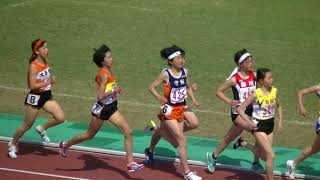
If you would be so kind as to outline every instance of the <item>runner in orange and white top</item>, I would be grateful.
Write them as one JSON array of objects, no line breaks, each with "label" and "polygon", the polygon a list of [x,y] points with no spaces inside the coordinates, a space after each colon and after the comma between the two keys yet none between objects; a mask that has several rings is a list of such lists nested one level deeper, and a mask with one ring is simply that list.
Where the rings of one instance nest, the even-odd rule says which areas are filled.
[{"label": "runner in orange and white top", "polygon": [[32,55],[29,61],[28,76],[27,80],[28,86],[30,90],[25,100],[25,104],[26,108],[25,113],[25,119],[23,125],[17,129],[14,136],[12,141],[10,141],[8,146],[9,156],[12,158],[17,158],[17,144],[18,140],[22,137],[25,132],[31,128],[37,116],[40,109],[43,108],[47,112],[52,115],[45,124],[37,126],[36,130],[40,135],[43,142],[49,143],[50,141],[49,137],[47,136],[46,129],[57,125],[64,122],[64,113],[59,105],[56,101],[52,99],[51,88],[52,84],[54,83],[54,79],[51,75],[47,57],[48,55],[48,47],[47,42],[41,39],[36,39],[38,40],[33,41],[31,46],[32,50]]},{"label": "runner in orange and white top", "polygon": [[71,146],[93,138],[99,130],[105,121],[109,120],[113,124],[123,132],[124,136],[124,142],[127,158],[127,170],[130,172],[136,171],[141,169],[145,166],[143,164],[139,164],[133,161],[132,138],[132,130],[124,116],[119,112],[117,102],[117,95],[119,95],[122,89],[117,84],[114,76],[111,71],[111,69],[113,62],[111,51],[108,46],[102,45],[99,49],[95,50],[93,57],[93,61],[99,68],[98,72],[95,79],[97,86],[97,100],[94,104],[91,111],[91,119],[90,124],[86,133],[78,135],[74,137],[66,143],[62,141],[59,144],[59,150],[61,155],[65,157],[67,149]]},{"label": "runner in orange and white top", "polygon": [[[174,45],[170,47],[164,48],[161,52],[161,56],[168,61],[168,67],[161,72],[157,79],[154,80],[150,86],[149,90],[151,93],[162,105],[160,109],[160,113],[158,116],[160,120],[160,128],[157,129],[151,140],[151,146],[145,150],[146,160],[150,165],[149,160],[153,159],[153,152],[150,152],[150,147],[153,148],[159,139],[159,134],[174,146],[178,148],[179,157],[184,170],[184,178],[188,180],[198,180],[203,179],[189,169],[186,150],[187,146],[187,142],[184,133],[186,126],[185,120],[189,113],[189,117],[196,118],[190,121],[198,123],[197,118],[192,111],[190,111],[186,105],[187,94],[192,102],[197,108],[200,105],[195,98],[188,80],[188,71],[183,67],[185,51]],[[164,96],[161,96],[156,89],[160,84],[164,84]]]}]

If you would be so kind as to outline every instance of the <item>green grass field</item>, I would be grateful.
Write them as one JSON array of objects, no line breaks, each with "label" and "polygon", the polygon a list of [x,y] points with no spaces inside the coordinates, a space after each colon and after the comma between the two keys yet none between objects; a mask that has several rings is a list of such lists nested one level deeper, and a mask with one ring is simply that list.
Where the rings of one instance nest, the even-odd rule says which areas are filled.
[{"label": "green grass field", "polygon": [[104,43],[111,47],[114,59],[113,71],[123,91],[119,101],[121,110],[135,130],[143,128],[147,120],[156,118],[159,106],[146,89],[167,63],[159,58],[159,50],[174,43],[184,48],[187,53],[187,65],[191,80],[198,83],[198,90],[195,95],[201,103],[201,108],[195,111],[201,122],[200,127],[189,134],[194,136],[209,137],[220,139],[230,127],[229,107],[216,98],[215,91],[234,68],[233,55],[238,49],[247,48],[254,55],[255,67],[270,67],[274,73],[275,85],[280,91],[284,109],[285,130],[281,134],[275,133],[275,146],[304,147],[312,142],[314,134],[313,122],[317,114],[318,107],[316,95],[307,97],[305,103],[312,116],[306,119],[299,116],[296,109],[295,94],[297,90],[320,82],[318,77],[320,63],[318,55],[320,44],[320,18],[319,13],[320,1],[314,0],[305,1],[297,0],[262,0],[258,1],[250,0],[239,1],[235,0],[177,0],[173,1],[165,0],[150,1],[144,0],[117,1],[97,0],[86,1],[82,0],[52,0],[48,1],[32,0],[1,0],[0,5],[0,40],[0,112],[23,114],[26,83],[26,71],[28,59],[31,54],[30,44],[32,40],[41,37],[48,41],[49,47],[49,59],[52,71],[58,78],[54,90],[54,96],[62,106],[68,120],[85,121],[90,117],[90,111],[95,95],[94,77],[97,70],[91,59],[94,48]]}]

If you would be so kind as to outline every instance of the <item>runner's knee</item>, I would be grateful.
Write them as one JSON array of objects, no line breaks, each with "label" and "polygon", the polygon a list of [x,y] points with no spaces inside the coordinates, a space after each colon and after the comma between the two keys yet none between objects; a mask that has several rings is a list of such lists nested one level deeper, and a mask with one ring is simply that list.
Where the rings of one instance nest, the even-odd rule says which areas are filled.
[{"label": "runner's knee", "polygon": [[65,121],[64,117],[64,113],[62,112],[58,112],[60,113],[55,113],[54,116],[55,120],[60,123],[63,123]]},{"label": "runner's knee", "polygon": [[199,122],[197,121],[192,121],[194,122],[189,122],[189,127],[193,129],[198,128],[199,124]]}]

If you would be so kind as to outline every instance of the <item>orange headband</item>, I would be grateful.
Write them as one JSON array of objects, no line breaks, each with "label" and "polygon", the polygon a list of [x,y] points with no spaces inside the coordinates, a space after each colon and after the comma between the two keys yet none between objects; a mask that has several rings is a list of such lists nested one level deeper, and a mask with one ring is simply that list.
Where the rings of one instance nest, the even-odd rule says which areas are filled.
[{"label": "orange headband", "polygon": [[32,50],[34,54],[35,52],[36,51],[40,48],[40,45],[45,41],[41,39],[39,39],[35,44],[35,45]]}]

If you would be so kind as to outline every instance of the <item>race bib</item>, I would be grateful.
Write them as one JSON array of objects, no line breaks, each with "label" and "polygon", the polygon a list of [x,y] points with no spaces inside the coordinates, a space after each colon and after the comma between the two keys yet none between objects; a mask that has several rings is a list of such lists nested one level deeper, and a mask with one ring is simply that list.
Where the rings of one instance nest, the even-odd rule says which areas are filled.
[{"label": "race bib", "polygon": [[40,98],[40,95],[30,94],[27,95],[27,99],[26,103],[32,105],[38,105],[38,102]]},{"label": "race bib", "polygon": [[187,91],[185,87],[181,88],[172,88],[170,95],[170,99],[173,104],[184,102],[184,101],[187,96]]},{"label": "race bib", "polygon": [[99,115],[100,114],[102,109],[103,109],[103,105],[101,105],[97,102],[93,105],[92,109],[92,113],[96,115]]},{"label": "race bib", "polygon": [[272,105],[267,105],[269,106],[263,107],[261,112],[260,117],[264,119],[268,119],[274,117],[274,106]]},{"label": "race bib", "polygon": [[160,107],[160,109],[162,114],[166,116],[167,116],[171,115],[172,111],[173,108],[167,104],[166,104]]}]

